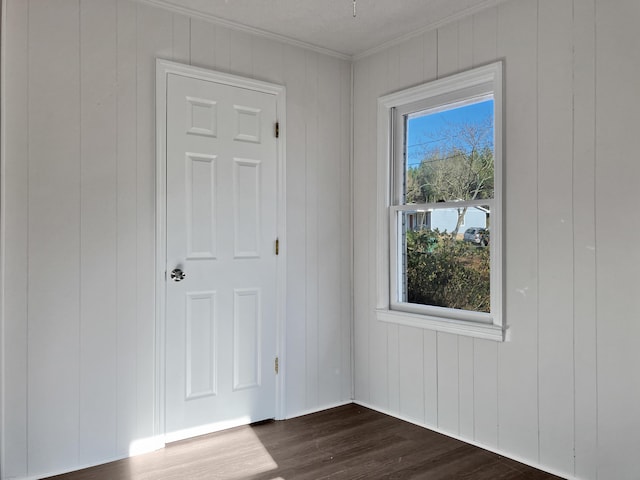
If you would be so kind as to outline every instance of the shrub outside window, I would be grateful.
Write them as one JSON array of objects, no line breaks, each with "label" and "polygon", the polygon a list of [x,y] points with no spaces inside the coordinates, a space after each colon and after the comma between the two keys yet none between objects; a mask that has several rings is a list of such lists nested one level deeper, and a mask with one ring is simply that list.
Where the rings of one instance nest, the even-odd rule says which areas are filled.
[{"label": "shrub outside window", "polygon": [[504,340],[502,280],[502,64],[496,63],[379,98],[378,187],[378,319],[385,321],[498,340]]}]

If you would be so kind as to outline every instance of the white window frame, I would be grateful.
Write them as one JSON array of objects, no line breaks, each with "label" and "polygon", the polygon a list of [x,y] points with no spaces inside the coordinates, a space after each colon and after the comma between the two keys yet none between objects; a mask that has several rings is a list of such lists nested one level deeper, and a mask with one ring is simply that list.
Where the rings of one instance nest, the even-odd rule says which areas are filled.
[{"label": "white window frame", "polygon": [[[497,62],[384,96],[378,99],[377,192],[377,319],[385,322],[499,341],[505,341],[503,280],[504,276],[503,261],[503,99],[502,62]],[[476,98],[490,94],[494,97],[494,199],[483,200],[483,204],[491,206],[491,244],[490,257],[491,313],[475,312],[432,306],[414,305],[395,301],[397,285],[393,280],[397,272],[398,258],[397,237],[390,228],[399,211],[416,210],[417,205],[400,205],[399,199],[392,199],[394,178],[403,172],[393,172],[400,162],[394,162],[394,156],[403,154],[404,144],[404,128],[396,119],[407,113],[459,104],[463,105],[472,98]],[[438,207],[456,208],[465,206],[465,202],[446,202]]]}]

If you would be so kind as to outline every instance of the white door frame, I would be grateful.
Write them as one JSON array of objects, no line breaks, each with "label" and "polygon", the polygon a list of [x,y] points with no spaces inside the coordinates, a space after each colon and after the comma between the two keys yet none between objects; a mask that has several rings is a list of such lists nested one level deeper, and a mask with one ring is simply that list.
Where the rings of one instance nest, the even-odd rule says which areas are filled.
[{"label": "white door frame", "polygon": [[167,79],[169,74],[173,74],[242,88],[274,95],[276,102],[277,120],[280,126],[277,144],[277,230],[280,249],[276,262],[277,279],[276,288],[277,295],[276,304],[276,354],[279,360],[279,373],[276,377],[276,419],[285,419],[285,387],[284,363],[286,298],[285,294],[286,280],[286,197],[285,192],[286,182],[285,159],[286,133],[285,123],[286,117],[285,86],[273,84],[160,59],[156,59],[156,248],[155,253],[156,265],[155,290],[156,294],[155,327],[155,372],[154,427],[157,439],[164,444],[165,428],[165,389],[166,275],[166,146]]}]

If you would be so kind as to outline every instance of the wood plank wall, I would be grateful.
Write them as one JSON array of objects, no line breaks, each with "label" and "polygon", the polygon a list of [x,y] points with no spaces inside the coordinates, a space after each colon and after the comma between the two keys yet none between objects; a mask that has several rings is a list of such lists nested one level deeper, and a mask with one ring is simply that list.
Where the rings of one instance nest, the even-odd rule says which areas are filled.
[{"label": "wood plank wall", "polygon": [[[640,469],[636,454],[640,441],[640,366],[638,293],[640,289],[637,208],[634,201],[640,170],[635,144],[640,117],[639,3],[633,0],[612,3],[605,0],[512,0],[355,61],[354,79],[355,127],[354,152],[354,249],[355,380],[356,401],[498,451],[568,477],[584,479],[637,479]],[[506,65],[506,317],[512,338],[506,344],[380,323],[375,319],[375,223],[376,101],[378,96],[502,58]]]},{"label": "wood plank wall", "polygon": [[291,416],[348,401],[351,396],[350,337],[351,305],[350,62],[257,37],[128,0],[9,0],[5,1],[5,84],[6,132],[3,191],[5,284],[3,353],[4,357],[4,416],[2,478],[34,477],[102,462],[128,455],[133,443],[154,435],[154,349],[155,57],[159,57],[282,84],[287,87],[287,299],[286,415]]},{"label": "wood plank wall", "polygon": [[[640,434],[640,358],[637,296],[640,291],[637,208],[632,200],[640,170],[634,151],[640,117],[640,39],[637,33],[640,11],[636,0],[618,0],[614,8],[605,0],[512,0],[355,62],[353,228],[354,234],[355,390],[358,401],[568,476],[583,479],[636,479]],[[2,211],[4,225],[3,378],[3,476],[20,478],[73,468],[127,455],[132,442],[153,435],[153,244],[154,160],[153,71],[156,56],[287,85],[288,157],[287,414],[292,415],[350,398],[349,343],[350,288],[349,63],[126,0],[5,1],[5,132]],[[512,340],[503,344],[377,323],[375,319],[375,162],[376,100],[379,95],[502,58],[506,67],[506,313]]]}]

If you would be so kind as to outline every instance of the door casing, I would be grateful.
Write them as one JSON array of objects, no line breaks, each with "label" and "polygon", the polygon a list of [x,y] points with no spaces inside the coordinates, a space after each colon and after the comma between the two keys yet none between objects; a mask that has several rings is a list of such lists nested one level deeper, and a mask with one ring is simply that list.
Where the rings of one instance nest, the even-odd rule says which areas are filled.
[{"label": "door casing", "polygon": [[167,78],[170,73],[275,95],[279,135],[277,141],[277,231],[279,242],[279,254],[276,262],[277,290],[276,309],[276,353],[279,360],[279,372],[276,376],[276,420],[285,418],[285,366],[286,262],[286,197],[285,193],[286,181],[286,116],[285,87],[280,85],[187,65],[157,58],[156,63],[156,189],[155,280],[156,306],[155,315],[155,356],[154,427],[156,444],[165,444],[165,379],[166,285],[167,281],[166,264],[166,187],[167,177],[166,170],[167,154],[166,150]]}]

